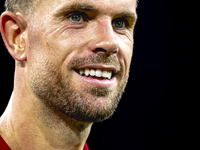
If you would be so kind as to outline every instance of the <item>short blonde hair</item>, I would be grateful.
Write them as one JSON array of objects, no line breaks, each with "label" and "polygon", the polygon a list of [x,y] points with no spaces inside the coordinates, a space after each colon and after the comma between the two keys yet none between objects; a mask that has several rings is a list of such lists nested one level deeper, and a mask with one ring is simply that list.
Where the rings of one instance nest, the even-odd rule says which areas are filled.
[{"label": "short blonde hair", "polygon": [[5,7],[6,11],[10,11],[15,13],[19,12],[23,14],[27,14],[31,13],[35,10],[37,5],[40,0],[6,0],[5,3]]}]

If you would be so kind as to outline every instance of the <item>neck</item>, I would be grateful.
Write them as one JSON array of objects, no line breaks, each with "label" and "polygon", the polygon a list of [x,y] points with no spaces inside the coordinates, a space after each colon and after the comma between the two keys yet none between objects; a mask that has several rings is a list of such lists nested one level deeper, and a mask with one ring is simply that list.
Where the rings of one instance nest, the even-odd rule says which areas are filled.
[{"label": "neck", "polygon": [[58,112],[49,107],[32,96],[28,90],[29,88],[25,86],[24,82],[20,82],[23,84],[16,84],[26,88],[19,87],[15,88],[10,100],[9,104],[6,110],[0,120],[0,134],[12,149],[19,150],[23,150],[27,149],[31,150],[35,149],[46,150],[46,149],[51,150],[58,149],[63,150],[61,149],[74,150],[83,150],[84,145],[87,139],[91,129],[92,123],[80,122],[68,117],[60,112]]}]

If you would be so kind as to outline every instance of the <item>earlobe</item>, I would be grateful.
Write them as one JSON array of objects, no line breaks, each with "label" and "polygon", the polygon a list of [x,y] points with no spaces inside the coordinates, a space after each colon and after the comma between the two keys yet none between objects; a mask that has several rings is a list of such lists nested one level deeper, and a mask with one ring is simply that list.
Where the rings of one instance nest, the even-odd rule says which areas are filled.
[{"label": "earlobe", "polygon": [[0,24],[1,32],[4,42],[9,52],[15,60],[20,61],[26,61],[26,44],[25,40],[26,23],[24,19],[23,19],[21,15],[10,12],[6,11],[8,12],[4,12],[1,16]]}]

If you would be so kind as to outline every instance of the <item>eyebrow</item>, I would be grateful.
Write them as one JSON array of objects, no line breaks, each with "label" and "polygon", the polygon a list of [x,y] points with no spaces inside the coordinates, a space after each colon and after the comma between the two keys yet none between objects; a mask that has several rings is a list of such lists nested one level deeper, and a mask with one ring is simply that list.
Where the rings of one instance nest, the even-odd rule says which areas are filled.
[{"label": "eyebrow", "polygon": [[72,10],[79,10],[84,11],[88,12],[86,11],[90,12],[94,12],[98,13],[99,11],[98,9],[93,6],[86,3],[81,3],[83,4],[78,3],[74,3],[70,5],[67,5],[66,7],[66,5],[61,8],[57,11],[55,12],[55,16],[60,16],[60,15]]},{"label": "eyebrow", "polygon": [[136,21],[137,19],[137,14],[136,13],[128,12],[124,12],[117,14],[117,16],[121,16],[123,18],[127,18],[133,21]]}]

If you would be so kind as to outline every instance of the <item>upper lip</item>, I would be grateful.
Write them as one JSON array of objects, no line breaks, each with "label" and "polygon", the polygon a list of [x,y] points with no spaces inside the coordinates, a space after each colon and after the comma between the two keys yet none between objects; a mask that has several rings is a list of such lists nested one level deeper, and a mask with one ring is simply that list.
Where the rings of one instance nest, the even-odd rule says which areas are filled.
[{"label": "upper lip", "polygon": [[95,69],[98,70],[96,69],[102,70],[113,71],[116,75],[117,71],[117,68],[115,66],[111,65],[101,65],[95,64],[91,64],[89,65],[85,65],[79,68],[74,68],[77,70],[86,69],[86,68],[91,69]]}]

